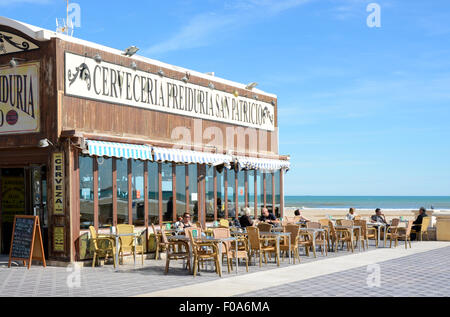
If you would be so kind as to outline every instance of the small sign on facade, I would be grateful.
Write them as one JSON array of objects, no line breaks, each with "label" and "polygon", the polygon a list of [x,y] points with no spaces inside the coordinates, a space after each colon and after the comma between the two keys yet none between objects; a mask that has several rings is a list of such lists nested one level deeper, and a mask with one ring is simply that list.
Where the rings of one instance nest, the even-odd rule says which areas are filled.
[{"label": "small sign on facade", "polygon": [[64,215],[64,187],[65,183],[64,178],[64,156],[62,152],[53,153],[53,191],[54,195],[53,206],[53,215]]}]

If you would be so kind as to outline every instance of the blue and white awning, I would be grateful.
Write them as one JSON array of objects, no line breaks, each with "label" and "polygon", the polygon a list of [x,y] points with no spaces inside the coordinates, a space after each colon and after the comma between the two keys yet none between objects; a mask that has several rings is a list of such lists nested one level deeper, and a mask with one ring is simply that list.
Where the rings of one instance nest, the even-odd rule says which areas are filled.
[{"label": "blue and white awning", "polygon": [[153,160],[152,157],[151,147],[146,145],[141,145],[121,143],[116,143],[90,140],[86,140],[87,145],[88,147],[89,155],[94,156],[101,156],[112,157],[130,159],[149,160]]},{"label": "blue and white awning", "polygon": [[245,157],[236,157],[235,161],[238,165],[239,169],[254,170],[260,170],[265,171],[272,172],[283,169],[288,171],[290,167],[290,162],[286,160],[265,159],[261,158]]},{"label": "blue and white awning", "polygon": [[171,162],[189,164],[205,164],[217,166],[223,164],[228,168],[230,168],[230,164],[233,160],[232,156],[228,155],[214,153],[204,152],[200,152],[187,150],[166,148],[153,147],[153,152],[155,161],[166,162],[164,161]]}]

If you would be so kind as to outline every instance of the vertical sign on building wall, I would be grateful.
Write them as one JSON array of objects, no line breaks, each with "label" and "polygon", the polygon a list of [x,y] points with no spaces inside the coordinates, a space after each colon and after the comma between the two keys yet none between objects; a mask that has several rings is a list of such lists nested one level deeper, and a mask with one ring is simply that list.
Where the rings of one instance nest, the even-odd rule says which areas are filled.
[{"label": "vertical sign on building wall", "polygon": [[64,156],[62,152],[53,153],[53,193],[54,197],[53,212],[54,215],[64,215]]},{"label": "vertical sign on building wall", "polygon": [[56,252],[63,252],[65,251],[64,244],[64,237],[65,233],[64,230],[65,228],[61,226],[55,226],[53,229],[53,251]]}]

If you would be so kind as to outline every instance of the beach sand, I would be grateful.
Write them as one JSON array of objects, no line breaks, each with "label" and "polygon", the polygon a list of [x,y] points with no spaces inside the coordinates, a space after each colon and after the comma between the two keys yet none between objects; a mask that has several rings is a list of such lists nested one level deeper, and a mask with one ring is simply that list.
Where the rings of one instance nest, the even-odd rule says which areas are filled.
[{"label": "beach sand", "polygon": [[[342,209],[335,208],[331,209],[309,208],[301,209],[302,208],[289,207],[285,207],[284,212],[284,216],[294,216],[294,211],[299,208],[302,216],[312,221],[316,221],[320,219],[326,218],[327,216],[331,216],[335,219],[344,219],[348,212],[348,208]],[[405,209],[382,209],[382,212],[385,216],[388,222],[394,218],[398,218],[401,216],[408,220],[412,220],[416,219],[414,212],[417,210]],[[360,215],[363,219],[368,220],[371,216],[375,214],[375,209],[355,209],[355,215]]]}]

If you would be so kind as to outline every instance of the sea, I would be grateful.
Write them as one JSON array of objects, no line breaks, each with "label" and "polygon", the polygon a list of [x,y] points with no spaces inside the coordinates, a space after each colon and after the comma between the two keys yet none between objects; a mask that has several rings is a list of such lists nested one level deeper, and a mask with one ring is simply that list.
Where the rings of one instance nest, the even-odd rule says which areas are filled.
[{"label": "sea", "polygon": [[285,207],[308,208],[340,209],[353,207],[359,209],[374,209],[378,208],[385,209],[419,209],[420,207],[424,207],[428,209],[445,210],[450,210],[450,196],[285,196]]}]

